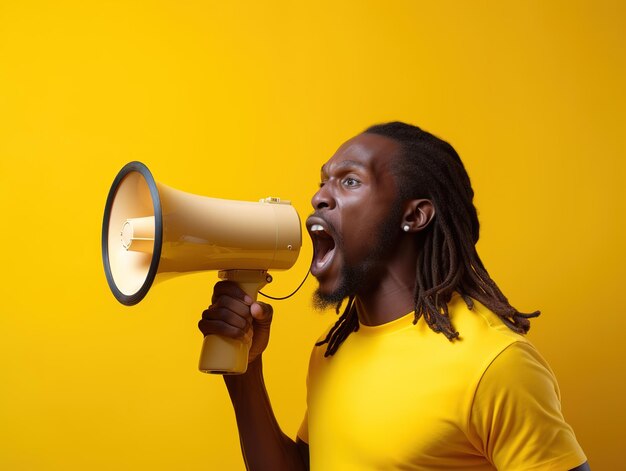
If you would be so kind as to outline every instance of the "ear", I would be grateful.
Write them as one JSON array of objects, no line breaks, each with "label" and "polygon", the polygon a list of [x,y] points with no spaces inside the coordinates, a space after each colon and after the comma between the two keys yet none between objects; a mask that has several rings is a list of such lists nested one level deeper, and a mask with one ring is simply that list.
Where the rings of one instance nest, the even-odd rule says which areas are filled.
[{"label": "ear", "polygon": [[[416,200],[411,200],[406,203],[401,224],[401,229],[405,232],[417,232],[426,228],[433,218],[435,214],[435,208],[431,200],[425,199],[418,199]],[[406,226],[408,226],[408,230],[404,230]]]}]

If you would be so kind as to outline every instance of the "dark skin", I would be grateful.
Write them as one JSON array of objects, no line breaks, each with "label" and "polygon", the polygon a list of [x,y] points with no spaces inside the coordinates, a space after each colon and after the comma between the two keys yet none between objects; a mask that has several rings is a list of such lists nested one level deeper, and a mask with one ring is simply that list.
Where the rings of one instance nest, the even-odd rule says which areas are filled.
[{"label": "dark skin", "polygon": [[[361,134],[343,144],[322,168],[322,184],[311,200],[315,212],[307,221],[307,228],[315,241],[315,230],[322,226],[327,233],[341,236],[343,243],[324,259],[316,252],[311,270],[318,281],[320,294],[332,294],[341,286],[344,264],[357,265],[367,258],[377,241],[375,237],[364,237],[363,234],[378,234],[380,225],[387,220],[393,204],[397,201],[396,182],[391,168],[401,148],[395,140],[372,134]],[[215,334],[241,339],[252,339],[248,370],[244,375],[223,376],[235,411],[242,449],[247,468],[251,470],[309,470],[309,446],[300,440],[294,441],[283,433],[274,416],[264,383],[262,369],[262,354],[268,343],[273,310],[270,305],[253,301],[235,283],[224,281],[215,285],[211,306],[203,314],[199,326],[204,335]],[[368,265],[367,277],[355,296],[359,322],[366,325],[379,325],[395,320],[414,309],[413,290],[415,284],[415,267],[418,254],[413,235],[429,225],[435,213],[433,203],[425,199],[404,201],[398,217],[393,223],[390,249]],[[586,463],[574,469],[580,471],[590,469]]]},{"label": "dark skin", "polygon": [[[320,273],[312,272],[318,280],[320,292],[327,294],[336,289],[341,279],[342,264],[354,265],[366,258],[378,241],[372,235],[377,234],[391,207],[398,199],[392,167],[394,159],[386,157],[395,155],[401,150],[394,140],[371,134],[362,134],[345,143],[322,168],[322,184],[311,200],[315,211],[307,222],[309,230],[314,223],[328,224],[342,235],[344,250],[336,253],[327,268]],[[359,319],[361,323],[368,325],[379,325],[393,320],[413,310],[413,287],[415,283],[415,267],[417,252],[411,234],[426,227],[434,215],[434,207],[429,200],[413,200],[404,203],[403,214],[395,223],[394,250],[385,254],[385,259],[379,261],[370,277],[356,294]],[[404,225],[410,226],[408,233],[401,230]]]}]

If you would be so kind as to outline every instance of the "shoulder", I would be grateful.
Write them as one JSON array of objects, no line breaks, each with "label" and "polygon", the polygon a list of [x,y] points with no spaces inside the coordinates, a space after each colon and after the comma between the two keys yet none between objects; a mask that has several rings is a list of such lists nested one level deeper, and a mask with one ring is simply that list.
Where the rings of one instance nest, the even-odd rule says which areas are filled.
[{"label": "shoulder", "polygon": [[485,370],[477,386],[475,398],[478,407],[486,401],[496,407],[500,401],[506,401],[513,397],[519,400],[530,400],[532,396],[534,401],[547,401],[556,402],[560,401],[560,393],[554,373],[546,361],[529,341],[517,341],[509,344],[495,356]]},{"label": "shoulder", "polygon": [[487,372],[499,370],[501,365],[504,372],[510,367],[510,363],[523,362],[538,362],[547,365],[525,336],[512,331],[499,317],[482,304],[475,300],[471,310],[459,295],[454,295],[449,304],[449,310],[452,322],[460,334],[459,339],[444,345],[432,346],[435,348],[447,350],[455,369],[462,369],[467,377],[466,381],[471,390],[475,391]]}]

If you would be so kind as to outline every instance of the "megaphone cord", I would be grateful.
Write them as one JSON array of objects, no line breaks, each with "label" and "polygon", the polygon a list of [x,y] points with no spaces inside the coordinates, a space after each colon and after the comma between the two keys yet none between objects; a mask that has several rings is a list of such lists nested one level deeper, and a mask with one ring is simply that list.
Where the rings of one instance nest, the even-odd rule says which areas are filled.
[{"label": "megaphone cord", "polygon": [[274,300],[283,300],[287,299],[291,297],[296,293],[298,292],[305,282],[308,277],[310,273],[310,270],[309,270],[300,284],[292,293],[286,296],[282,297],[275,297],[267,295],[260,291],[259,290],[259,294],[269,299]]}]

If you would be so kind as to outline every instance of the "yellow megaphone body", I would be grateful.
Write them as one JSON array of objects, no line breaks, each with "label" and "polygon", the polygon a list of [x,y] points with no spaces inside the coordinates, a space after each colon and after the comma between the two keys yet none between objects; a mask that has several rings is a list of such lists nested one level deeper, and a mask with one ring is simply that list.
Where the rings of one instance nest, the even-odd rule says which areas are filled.
[{"label": "yellow megaphone body", "polygon": [[[102,231],[102,254],[106,278],[113,294],[120,303],[130,306],[141,301],[154,283],[173,276],[206,270],[219,270],[219,277],[237,282],[250,297],[256,300],[258,290],[271,280],[268,270],[285,270],[291,268],[298,258],[302,240],[300,218],[290,203],[276,198],[266,198],[257,203],[213,198],[186,193],[156,182],[148,168],[142,162],[130,162],[121,169],[111,186],[106,203]],[[246,372],[250,344],[215,335],[209,335],[204,338],[199,368],[203,373],[234,374]]]}]

